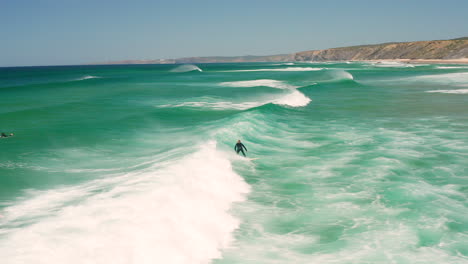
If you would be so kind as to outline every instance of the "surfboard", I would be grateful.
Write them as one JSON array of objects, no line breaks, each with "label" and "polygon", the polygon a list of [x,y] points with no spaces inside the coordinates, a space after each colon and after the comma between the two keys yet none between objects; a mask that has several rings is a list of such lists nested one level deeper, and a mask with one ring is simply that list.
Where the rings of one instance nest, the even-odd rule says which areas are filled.
[{"label": "surfboard", "polygon": [[247,159],[253,161],[251,160],[256,160],[260,158],[247,158]]}]

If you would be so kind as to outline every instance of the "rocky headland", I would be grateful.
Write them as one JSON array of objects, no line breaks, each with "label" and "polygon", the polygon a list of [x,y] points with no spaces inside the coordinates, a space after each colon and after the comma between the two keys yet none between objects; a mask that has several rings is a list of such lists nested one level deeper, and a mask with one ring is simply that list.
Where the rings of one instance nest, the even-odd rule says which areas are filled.
[{"label": "rocky headland", "polygon": [[220,63],[249,62],[280,62],[309,61],[313,62],[330,61],[369,61],[390,60],[415,63],[468,63],[468,37],[458,38],[459,39],[406,42],[376,44],[334,48],[319,50],[304,51],[291,54],[286,54],[266,56],[252,56],[216,57],[193,57],[173,59],[139,60],[130,60],[99,63],[92,64],[173,64],[196,63]]}]

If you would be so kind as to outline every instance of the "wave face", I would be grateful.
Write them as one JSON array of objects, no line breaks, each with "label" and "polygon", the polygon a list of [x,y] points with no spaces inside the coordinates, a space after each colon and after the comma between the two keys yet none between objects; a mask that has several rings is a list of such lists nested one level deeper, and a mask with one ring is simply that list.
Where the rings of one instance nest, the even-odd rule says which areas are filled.
[{"label": "wave face", "polygon": [[[468,220],[466,162],[468,156],[467,71],[462,65],[435,65],[408,67],[404,65],[374,65],[352,62],[328,62],[324,63],[245,63],[186,65],[154,65],[0,68],[0,131],[14,136],[0,138],[0,207],[0,259],[9,264],[116,263],[220,264],[253,263],[465,263],[468,256],[465,224]],[[233,148],[238,139],[247,147],[247,158],[235,153]]]}]

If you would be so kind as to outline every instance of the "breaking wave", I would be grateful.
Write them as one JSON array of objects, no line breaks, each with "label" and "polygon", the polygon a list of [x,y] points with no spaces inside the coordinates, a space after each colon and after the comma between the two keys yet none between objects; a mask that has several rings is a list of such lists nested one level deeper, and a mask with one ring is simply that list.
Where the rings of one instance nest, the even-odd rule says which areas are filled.
[{"label": "breaking wave", "polygon": [[181,65],[171,70],[171,72],[179,72],[177,73],[186,72],[197,71],[202,72],[202,71],[199,67],[195,65],[188,64],[186,65]]},{"label": "breaking wave", "polygon": [[229,246],[233,239],[233,232],[239,225],[239,220],[232,216],[229,211],[233,203],[243,201],[250,187],[233,169],[227,155],[216,148],[216,142],[212,141],[204,144],[196,153],[164,166],[104,180],[98,180],[82,185],[38,192],[29,199],[6,208],[3,212],[2,223],[17,223],[18,227],[13,226],[0,232],[4,236],[0,243],[0,258],[11,264],[34,263],[66,263],[74,264],[83,263],[107,264],[112,263],[208,263],[211,259],[221,257],[221,250]]},{"label": "breaking wave", "polygon": [[350,73],[346,71],[342,70],[329,70],[328,72],[327,70],[327,75],[331,77],[328,81],[341,81],[350,80],[354,80],[354,76]]},{"label": "breaking wave", "polygon": [[301,107],[305,106],[311,102],[311,99],[306,96],[302,93],[297,90],[283,97],[273,101],[272,103],[280,105],[285,105],[293,107]]}]

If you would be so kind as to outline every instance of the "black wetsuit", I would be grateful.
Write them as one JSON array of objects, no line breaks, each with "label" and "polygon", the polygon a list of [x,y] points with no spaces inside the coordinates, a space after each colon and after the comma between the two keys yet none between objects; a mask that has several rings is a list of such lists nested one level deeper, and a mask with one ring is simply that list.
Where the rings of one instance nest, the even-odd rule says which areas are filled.
[{"label": "black wetsuit", "polygon": [[246,156],[243,150],[244,148],[247,152],[247,148],[241,143],[236,143],[236,144],[234,148],[234,149],[237,153],[238,155],[240,151],[241,153],[242,151],[242,153],[244,157]]}]

